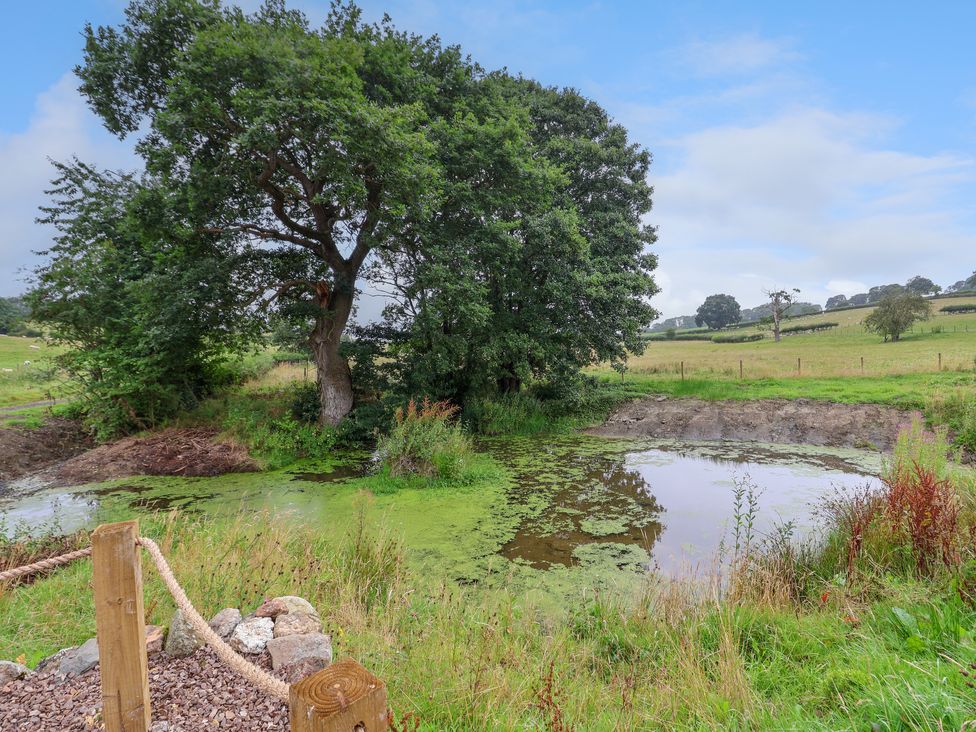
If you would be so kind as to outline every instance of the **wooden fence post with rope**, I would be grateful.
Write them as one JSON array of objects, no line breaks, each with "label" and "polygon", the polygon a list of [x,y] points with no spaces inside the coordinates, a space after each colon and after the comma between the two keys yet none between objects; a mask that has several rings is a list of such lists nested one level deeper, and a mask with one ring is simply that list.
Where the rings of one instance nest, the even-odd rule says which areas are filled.
[{"label": "wooden fence post with rope", "polygon": [[147,732],[150,724],[150,706],[141,563],[137,542],[139,535],[137,520],[99,526],[92,534],[93,585],[105,729],[109,732]]},{"label": "wooden fence post with rope", "polygon": [[155,541],[139,535],[137,520],[101,525],[91,534],[91,547],[0,572],[0,583],[60,567],[90,555],[93,561],[93,581],[104,728],[107,732],[149,732],[151,716],[140,547],[148,553],[182,615],[199,639],[208,644],[220,660],[256,688],[288,705],[291,732],[382,732],[390,727],[386,685],[354,660],[344,658],[290,686],[236,653],[209,625],[190,602]]}]

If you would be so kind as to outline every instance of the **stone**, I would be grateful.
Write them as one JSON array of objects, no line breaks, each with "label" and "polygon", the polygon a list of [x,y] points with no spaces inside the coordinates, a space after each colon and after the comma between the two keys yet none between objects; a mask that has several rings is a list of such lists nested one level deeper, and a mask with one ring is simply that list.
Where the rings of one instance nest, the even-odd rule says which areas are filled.
[{"label": "stone", "polygon": [[253,654],[262,653],[273,638],[274,621],[270,618],[264,617],[255,617],[243,620],[234,630],[229,642],[232,648],[240,653]]},{"label": "stone", "polygon": [[161,652],[163,648],[164,632],[162,627],[153,625],[145,626],[147,655],[153,655]]},{"label": "stone", "polygon": [[307,614],[296,614],[286,613],[278,616],[275,621],[274,628],[274,637],[277,638],[292,635],[301,635],[321,632],[322,628],[322,624],[318,616]]},{"label": "stone", "polygon": [[14,662],[6,661],[0,661],[0,687],[12,681],[23,678],[32,674],[31,670],[25,666]]},{"label": "stone", "polygon": [[179,658],[188,656],[201,646],[202,642],[185,619],[181,611],[177,610],[174,614],[170,625],[165,645],[165,651],[170,656]]},{"label": "stone", "polygon": [[279,601],[284,604],[289,614],[305,614],[319,617],[318,613],[312,605],[306,600],[300,597],[294,596],[283,596],[274,598],[273,602]]},{"label": "stone", "polygon": [[96,638],[91,638],[80,646],[65,650],[58,661],[56,668],[58,674],[68,677],[80,675],[94,668],[98,663],[99,658]]},{"label": "stone", "polygon": [[242,615],[239,609],[233,608],[225,608],[219,612],[210,620],[209,625],[212,630],[220,637],[225,640],[229,638],[237,626],[242,620]]},{"label": "stone", "polygon": [[282,667],[278,675],[282,680],[289,684],[294,684],[311,675],[324,669],[328,664],[324,659],[308,657],[292,664]]},{"label": "stone", "polygon": [[256,617],[275,618],[278,616],[289,612],[289,608],[281,599],[277,599],[266,600],[255,610],[254,614]]},{"label": "stone", "polygon": [[273,669],[277,669],[292,665],[307,659],[321,660],[327,666],[332,660],[331,637],[320,633],[292,635],[272,639],[267,644],[267,649],[271,656]]}]

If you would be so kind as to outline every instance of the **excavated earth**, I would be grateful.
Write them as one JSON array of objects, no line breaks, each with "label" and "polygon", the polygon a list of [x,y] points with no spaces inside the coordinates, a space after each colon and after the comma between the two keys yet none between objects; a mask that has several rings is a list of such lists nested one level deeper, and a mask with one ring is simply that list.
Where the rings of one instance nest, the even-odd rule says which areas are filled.
[{"label": "excavated earth", "polygon": [[38,428],[0,427],[0,481],[12,480],[28,474],[42,470],[90,449],[94,443],[92,439],[77,422],[58,418],[51,418]]},{"label": "excavated earth", "polygon": [[56,470],[56,482],[74,484],[102,481],[136,475],[184,476],[189,477],[212,476],[233,472],[253,472],[260,468],[242,446],[216,440],[218,430],[213,428],[197,428],[185,429],[170,428],[142,437],[129,437],[88,451],[66,461]]},{"label": "excavated earth", "polygon": [[894,445],[900,429],[909,424],[918,413],[872,404],[846,404],[803,399],[788,400],[782,399],[747,401],[709,401],[687,398],[672,399],[662,396],[653,396],[629,402],[618,408],[603,425],[589,430],[591,434],[618,437],[640,437],[703,440],[729,440],[792,444],[803,444],[888,450]]}]

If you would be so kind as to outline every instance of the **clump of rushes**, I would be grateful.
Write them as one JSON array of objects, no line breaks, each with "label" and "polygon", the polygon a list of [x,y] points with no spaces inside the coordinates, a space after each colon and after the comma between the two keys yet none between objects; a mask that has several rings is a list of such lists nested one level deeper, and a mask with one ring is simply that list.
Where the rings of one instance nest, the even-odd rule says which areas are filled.
[{"label": "clump of rushes", "polygon": [[392,476],[419,476],[429,478],[454,479],[461,475],[473,451],[471,440],[455,419],[459,408],[445,401],[433,403],[426,398],[419,404],[412,398],[405,408],[398,408],[389,434],[380,438],[377,448],[380,461],[384,469]]}]

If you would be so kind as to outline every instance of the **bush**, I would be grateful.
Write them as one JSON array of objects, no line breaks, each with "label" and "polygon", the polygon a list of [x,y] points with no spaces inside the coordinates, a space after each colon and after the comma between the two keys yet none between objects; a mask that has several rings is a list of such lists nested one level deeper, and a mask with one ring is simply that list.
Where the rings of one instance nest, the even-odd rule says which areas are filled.
[{"label": "bush", "polygon": [[764,335],[760,333],[755,333],[753,334],[737,334],[719,335],[713,336],[710,340],[714,343],[742,343],[759,341],[763,339]]},{"label": "bush", "polygon": [[458,411],[457,407],[446,402],[431,402],[425,398],[419,407],[412,398],[405,409],[401,407],[396,410],[393,426],[389,434],[380,438],[377,447],[379,459],[385,470],[392,476],[402,476],[413,475],[430,478],[452,479],[460,477],[473,451],[471,440],[454,419]]},{"label": "bush", "polygon": [[839,326],[839,323],[835,322],[819,322],[821,323],[802,324],[794,325],[783,328],[780,329],[781,334],[793,334],[803,332],[813,332],[827,330]]},{"label": "bush", "polygon": [[940,312],[949,314],[972,313],[976,313],[976,304],[954,304],[941,307]]},{"label": "bush", "polygon": [[926,414],[930,422],[946,425],[952,433],[955,445],[961,447],[971,453],[976,453],[976,399],[964,392],[960,391],[952,394],[941,395],[930,399],[926,405]]}]

